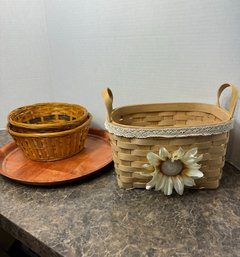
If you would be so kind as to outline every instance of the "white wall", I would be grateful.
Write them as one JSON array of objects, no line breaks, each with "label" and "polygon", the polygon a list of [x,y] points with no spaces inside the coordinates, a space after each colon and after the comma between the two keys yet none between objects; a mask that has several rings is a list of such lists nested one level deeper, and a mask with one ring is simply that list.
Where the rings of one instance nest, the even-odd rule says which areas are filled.
[{"label": "white wall", "polygon": [[[79,103],[86,106],[94,116],[94,125],[102,127],[105,116],[105,111],[100,94],[102,88],[108,86],[112,88],[115,97],[113,105],[117,106],[132,103],[182,101],[198,101],[215,103],[217,89],[220,84],[227,81],[240,86],[240,1],[232,0],[101,0],[0,0],[0,128],[5,126],[7,113],[15,107],[42,101],[62,101]],[[228,157],[236,164],[240,166],[240,138],[238,134],[240,122],[238,118],[231,140],[232,146],[228,153]]]}]

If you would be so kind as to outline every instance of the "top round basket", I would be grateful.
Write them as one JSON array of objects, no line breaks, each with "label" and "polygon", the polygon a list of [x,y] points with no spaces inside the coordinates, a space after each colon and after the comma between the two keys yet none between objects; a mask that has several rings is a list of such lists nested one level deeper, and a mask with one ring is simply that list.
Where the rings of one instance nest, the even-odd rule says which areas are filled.
[{"label": "top round basket", "polygon": [[18,108],[10,112],[8,116],[8,122],[19,132],[29,132],[34,131],[40,132],[59,131],[64,130],[71,129],[80,125],[86,120],[88,115],[88,111],[83,106],[75,104],[62,103],[54,102],[48,102],[46,103],[39,103]]}]

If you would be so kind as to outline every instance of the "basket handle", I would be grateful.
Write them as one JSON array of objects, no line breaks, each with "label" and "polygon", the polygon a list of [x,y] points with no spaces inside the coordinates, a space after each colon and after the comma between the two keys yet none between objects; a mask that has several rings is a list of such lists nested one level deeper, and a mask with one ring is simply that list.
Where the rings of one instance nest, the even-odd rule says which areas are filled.
[{"label": "basket handle", "polygon": [[217,95],[217,104],[221,109],[220,101],[220,97],[222,93],[226,88],[230,87],[232,91],[230,101],[229,111],[228,111],[231,117],[232,118],[236,105],[238,98],[238,91],[236,87],[236,86],[235,86],[227,83],[222,85],[221,85],[218,90]]},{"label": "basket handle", "polygon": [[113,120],[111,118],[111,114],[113,109],[112,105],[113,101],[113,96],[112,92],[109,88],[105,88],[104,90],[103,88],[102,95],[107,111],[107,115],[108,121],[109,121]]}]

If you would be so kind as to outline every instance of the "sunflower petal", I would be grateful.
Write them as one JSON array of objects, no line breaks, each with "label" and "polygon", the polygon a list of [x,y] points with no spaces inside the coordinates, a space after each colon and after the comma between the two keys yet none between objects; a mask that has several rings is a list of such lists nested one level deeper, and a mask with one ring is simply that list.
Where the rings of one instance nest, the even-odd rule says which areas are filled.
[{"label": "sunflower petal", "polygon": [[171,195],[172,193],[173,185],[172,178],[170,177],[166,177],[166,179],[163,190],[165,195]]},{"label": "sunflower petal", "polygon": [[195,158],[195,163],[196,163],[202,160],[203,158],[203,154],[199,155],[199,156]]},{"label": "sunflower petal", "polygon": [[152,180],[146,184],[146,189],[149,190],[154,187],[153,180]]},{"label": "sunflower petal", "polygon": [[146,189],[149,190],[155,186],[157,175],[159,173],[155,172],[151,175],[153,175],[152,179],[146,184]]},{"label": "sunflower petal", "polygon": [[195,147],[191,149],[185,153],[184,158],[189,158],[194,157],[197,153],[198,152],[198,148],[196,147]]},{"label": "sunflower petal", "polygon": [[195,158],[187,158],[189,159],[183,158],[182,160],[185,165],[191,165],[195,163]]},{"label": "sunflower petal", "polygon": [[192,187],[190,186],[195,186],[196,185],[194,179],[190,177],[186,176],[182,176],[183,181],[184,185],[188,186]]},{"label": "sunflower petal", "polygon": [[171,159],[172,161],[181,159],[184,155],[184,151],[180,146],[180,148],[172,153],[172,158]]},{"label": "sunflower petal", "polygon": [[166,148],[162,147],[161,147],[159,151],[159,158],[164,161],[165,160],[167,159],[165,158],[170,158],[170,154],[167,150]]},{"label": "sunflower petal", "polygon": [[166,176],[162,174],[161,173],[162,176],[157,187],[159,191],[160,189],[162,192],[167,178],[167,176]]},{"label": "sunflower petal", "polygon": [[185,165],[191,165],[196,163],[202,160],[203,156],[202,154],[197,157],[189,157],[188,159],[184,157],[184,158],[181,159]]},{"label": "sunflower petal", "polygon": [[158,191],[162,188],[160,188],[162,177],[163,175],[160,173],[158,173],[158,175],[156,179],[155,187],[155,191]]},{"label": "sunflower petal", "polygon": [[152,165],[147,164],[143,164],[142,167],[146,169],[147,169]]},{"label": "sunflower petal", "polygon": [[196,163],[192,163],[194,164],[188,165],[188,169],[191,170],[199,170],[201,168],[201,164]]},{"label": "sunflower petal", "polygon": [[179,176],[174,177],[172,178],[173,182],[174,188],[179,195],[182,195],[184,190],[184,184],[183,179]]},{"label": "sunflower petal", "polygon": [[149,173],[139,172],[140,175],[143,176],[147,177],[152,176],[153,176],[153,173]]},{"label": "sunflower petal", "polygon": [[189,170],[185,173],[190,177],[195,178],[199,178],[203,177],[203,173],[199,170],[191,170],[193,169]]},{"label": "sunflower petal", "polygon": [[160,159],[158,155],[152,152],[150,152],[147,154],[147,158],[151,165],[153,165],[155,167],[159,165],[160,163]]},{"label": "sunflower petal", "polygon": [[152,180],[146,184],[146,190],[148,190],[152,189],[154,185],[153,184],[153,180]]},{"label": "sunflower petal", "polygon": [[141,166],[147,170],[147,171],[152,172],[154,171],[154,169],[153,165],[148,164],[144,164]]}]

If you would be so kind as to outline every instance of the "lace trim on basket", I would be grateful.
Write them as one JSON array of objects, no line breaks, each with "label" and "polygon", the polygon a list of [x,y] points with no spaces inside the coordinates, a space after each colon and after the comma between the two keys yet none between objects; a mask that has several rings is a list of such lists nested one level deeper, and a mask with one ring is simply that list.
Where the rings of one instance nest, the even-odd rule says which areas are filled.
[{"label": "lace trim on basket", "polygon": [[189,127],[179,128],[127,128],[118,126],[111,123],[107,121],[105,123],[105,127],[109,132],[114,134],[118,136],[121,136],[129,138],[138,138],[161,137],[165,137],[169,138],[174,137],[200,136],[204,136],[216,134],[220,134],[226,132],[227,132],[233,128],[233,120],[230,120],[230,121],[226,123],[213,125],[209,126]]}]

